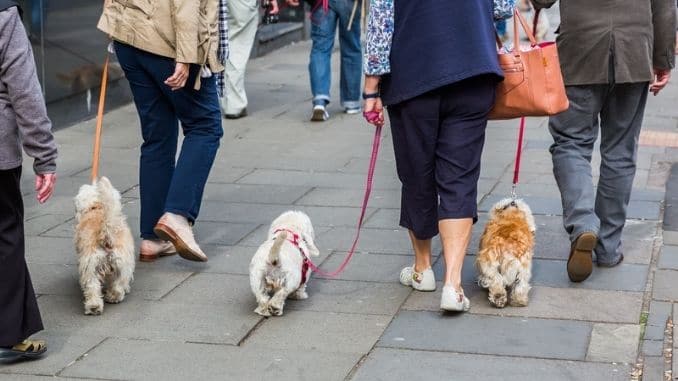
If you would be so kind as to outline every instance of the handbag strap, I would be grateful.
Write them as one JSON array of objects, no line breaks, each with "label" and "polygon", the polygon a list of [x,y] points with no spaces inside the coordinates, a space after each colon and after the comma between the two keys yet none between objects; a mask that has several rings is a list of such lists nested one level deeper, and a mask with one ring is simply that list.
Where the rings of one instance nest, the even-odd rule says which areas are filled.
[{"label": "handbag strap", "polygon": [[103,122],[103,116],[105,100],[107,84],[107,78],[110,54],[107,52],[103,69],[99,100],[96,122],[95,139],[94,139],[92,163],[91,174],[91,181],[94,182],[98,176],[101,141],[102,126]]},{"label": "handbag strap", "polygon": [[[513,26],[514,26],[513,30],[514,44],[513,51],[515,55],[519,55],[520,51],[519,47],[520,45],[520,41],[519,24],[525,32],[530,42],[531,46],[535,46],[538,45],[533,32],[529,27],[527,22],[517,8],[514,9]],[[501,49],[503,48],[503,44],[495,28],[495,37],[498,48]]]}]

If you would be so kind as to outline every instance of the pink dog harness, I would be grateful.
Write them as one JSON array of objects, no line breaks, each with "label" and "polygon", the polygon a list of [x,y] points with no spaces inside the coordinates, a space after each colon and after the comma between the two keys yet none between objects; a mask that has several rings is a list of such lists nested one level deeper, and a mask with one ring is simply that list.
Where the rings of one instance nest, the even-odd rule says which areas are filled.
[{"label": "pink dog harness", "polygon": [[307,255],[304,251],[300,244],[300,235],[293,231],[285,228],[274,230],[274,234],[277,234],[279,232],[286,232],[290,234],[292,238],[287,238],[286,240],[292,244],[297,247],[303,259],[301,273],[301,280],[300,285],[306,284],[309,269],[310,267],[309,263],[309,259]]}]

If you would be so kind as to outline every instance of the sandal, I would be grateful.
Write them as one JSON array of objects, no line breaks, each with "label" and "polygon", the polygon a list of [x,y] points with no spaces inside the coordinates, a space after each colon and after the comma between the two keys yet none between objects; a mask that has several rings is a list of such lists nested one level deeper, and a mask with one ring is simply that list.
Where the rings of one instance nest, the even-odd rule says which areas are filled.
[{"label": "sandal", "polygon": [[36,359],[42,357],[47,349],[46,342],[43,340],[25,340],[18,344],[17,344],[10,348],[0,348],[0,360],[11,361],[27,359],[26,360]]}]

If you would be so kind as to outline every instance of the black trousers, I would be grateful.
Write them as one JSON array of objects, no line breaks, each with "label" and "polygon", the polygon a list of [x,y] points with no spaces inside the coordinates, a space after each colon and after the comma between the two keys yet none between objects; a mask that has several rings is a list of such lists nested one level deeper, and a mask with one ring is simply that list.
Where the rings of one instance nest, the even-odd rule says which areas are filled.
[{"label": "black trousers", "polygon": [[9,170],[0,170],[0,347],[12,346],[22,341],[43,328],[42,322],[36,298],[25,259],[24,228],[23,221],[24,216],[22,199],[20,189],[21,167]]},{"label": "black trousers", "polygon": [[436,89],[416,97],[388,107],[398,175],[402,184],[400,225],[412,231],[417,239],[429,239],[438,234],[438,221],[444,219],[477,218],[477,184],[480,172],[480,162],[484,141],[488,115],[495,100],[496,77],[492,76],[478,76]]}]

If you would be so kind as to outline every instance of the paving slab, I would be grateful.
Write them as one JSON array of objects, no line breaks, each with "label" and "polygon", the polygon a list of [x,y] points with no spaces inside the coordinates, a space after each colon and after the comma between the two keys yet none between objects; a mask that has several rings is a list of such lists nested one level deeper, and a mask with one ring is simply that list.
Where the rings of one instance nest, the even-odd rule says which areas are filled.
[{"label": "paving slab", "polygon": [[[260,169],[262,170],[256,170],[240,179],[237,183],[248,184],[269,184],[332,187],[364,189],[365,184],[365,174],[335,173],[326,172],[269,170]],[[398,190],[402,187],[396,176],[384,176],[376,174],[374,180],[373,185],[373,189],[387,189]]]},{"label": "paving slab", "polygon": [[69,222],[71,225],[74,218],[74,214],[45,214],[43,210],[39,214],[34,212],[34,215],[25,221],[25,234],[28,236],[36,236],[45,233],[58,226]]},{"label": "paving slab", "polygon": [[649,357],[656,356],[663,356],[663,340],[643,340],[641,344],[642,346],[642,352],[643,356]]},{"label": "paving slab", "polygon": [[365,222],[363,226],[366,228],[391,229],[395,230],[398,229],[404,229],[399,225],[400,215],[400,209],[394,209],[380,208],[374,213]]},{"label": "paving slab", "polygon": [[630,325],[619,325],[596,323],[593,327],[587,356],[587,360],[601,362],[621,362],[631,364],[635,362],[637,355],[639,335],[640,335],[640,325],[636,324]]},{"label": "paving slab", "polygon": [[657,267],[663,269],[667,269],[678,270],[678,246],[664,245],[661,251],[658,262]]},{"label": "paving slab", "polygon": [[372,314],[385,315],[390,317],[396,314],[403,303],[412,290],[404,287],[399,284],[333,280],[321,279],[310,279],[307,289],[310,298],[303,300],[287,300],[286,309],[322,312],[333,312],[363,314]]},{"label": "paving slab", "polygon": [[[412,255],[412,249],[408,234],[405,230],[399,229],[381,229],[363,228],[360,237],[356,250],[363,252],[389,254],[403,254]],[[336,227],[318,235],[317,241],[324,247],[337,251],[348,251],[352,245],[356,230],[354,227]],[[432,252],[437,253],[441,248],[439,240],[435,239],[432,245]]]},{"label": "paving slab", "polygon": [[645,357],[643,365],[643,381],[666,381],[664,373],[664,357],[649,357]]},{"label": "paving slab", "polygon": [[[102,336],[116,335],[114,337],[155,340],[225,344],[236,344],[261,320],[250,312],[254,309],[245,304],[223,305],[216,304],[188,306],[184,304],[141,300],[132,298],[116,305],[106,305],[101,316],[85,316],[80,298],[56,295],[44,295],[38,300],[43,316],[44,325],[57,333]],[[211,313],[204,313],[207,309]]]},{"label": "paving slab", "polygon": [[263,185],[233,184],[208,183],[204,192],[204,200],[212,200],[230,202],[257,203],[266,204],[292,204],[301,197],[313,188],[306,186],[285,186]]},{"label": "paving slab", "polygon": [[[61,373],[65,376],[119,379],[155,380],[213,380],[217,381],[241,379],[258,380],[270,379],[296,381],[329,380],[343,380],[353,366],[360,358],[361,354],[286,349],[282,350],[265,347],[252,346],[244,348],[221,345],[210,345],[190,343],[173,343],[139,340],[109,339],[89,353],[87,357],[70,366]],[[117,361],[107,361],[113,357]]]},{"label": "paving slab", "polygon": [[585,360],[592,324],[585,322],[550,319],[500,317],[468,314],[458,315],[449,315],[426,311],[402,311],[393,321],[377,344],[380,347],[482,354],[505,355],[521,357],[535,357],[555,359]]},{"label": "paving slab", "polygon": [[26,258],[29,263],[60,264],[77,264],[77,256],[76,256],[72,237],[66,238],[44,237],[36,237],[26,236]]},{"label": "paving slab", "polygon": [[[46,295],[69,295],[81,298],[82,294],[79,284],[78,265],[64,265],[38,264],[34,263],[29,265],[29,269],[35,290],[37,294]],[[147,269],[136,269],[134,274],[135,278],[132,284],[132,292],[127,296],[149,300],[157,300],[169,292],[193,273],[184,271],[180,272],[159,272],[149,268]]]},{"label": "paving slab", "polygon": [[59,377],[38,375],[18,374],[4,375],[0,373],[0,380],[15,381],[78,381],[100,381],[105,379],[76,378]]},{"label": "paving slab", "polygon": [[48,329],[39,333],[34,337],[46,340],[48,345],[49,350],[46,356],[38,361],[20,362],[12,364],[0,364],[0,380],[7,376],[7,379],[16,379],[18,373],[49,376],[54,376],[69,364],[75,361],[81,356],[104,341],[105,336],[97,335],[68,334],[58,333]]},{"label": "paving slab", "polygon": [[[635,264],[622,264],[613,268],[601,268],[594,266],[593,273],[585,282],[573,283],[568,279],[566,268],[566,261],[539,259],[532,259],[532,277],[531,284],[537,286],[544,286],[557,288],[588,289],[642,292],[645,288],[648,266]],[[477,279],[477,273],[474,266],[475,256],[467,255],[464,260],[462,271],[462,284],[475,284]],[[441,259],[434,264],[433,269],[437,280],[443,278],[444,261]]]},{"label": "paving slab", "polygon": [[[359,251],[355,253],[345,271],[338,275],[336,279],[375,282],[399,283],[399,276],[400,272],[404,267],[411,266],[414,260],[413,256],[405,255],[397,255],[379,254]],[[347,252],[333,252],[326,261],[322,263],[322,268],[327,269],[336,269],[342,262],[346,256]]]},{"label": "paving slab", "polygon": [[678,271],[672,270],[659,269],[655,271],[653,293],[653,299],[659,300],[670,301],[674,302],[678,301]]},{"label": "paving slab", "polygon": [[[359,205],[364,195],[364,189],[319,188],[314,188],[297,201],[295,205],[320,206],[333,206],[354,207]],[[399,208],[401,203],[400,196],[400,190],[388,190],[380,189],[372,192],[370,196],[369,205],[372,208]]]},{"label": "paving slab", "polygon": [[386,348],[378,348],[373,351],[351,379],[353,381],[373,381],[412,380],[424,378],[434,380],[454,379],[456,381],[504,381],[510,379],[526,381],[578,381],[582,380],[601,381],[628,381],[630,368],[621,364],[606,364],[577,361],[548,360],[518,357],[507,357],[394,349]]},{"label": "paving slab", "polygon": [[[530,299],[528,307],[513,307],[509,306],[502,309],[492,308],[487,299],[487,291],[475,285],[470,285],[463,288],[471,303],[471,313],[475,314],[520,317],[526,317],[591,321],[595,322],[638,323],[644,294],[637,292],[604,291],[598,290],[556,288],[537,286],[532,288],[529,295]],[[439,282],[436,292],[413,292],[402,307],[406,310],[418,310],[439,311],[442,283]],[[607,302],[614,299],[614,305]]]},{"label": "paving slab", "polygon": [[292,351],[301,350],[309,352],[358,353],[367,354],[382,334],[391,319],[391,316],[358,314],[329,313],[293,310],[285,310],[283,317],[276,317],[266,318],[262,324],[248,337],[243,346],[244,348],[259,347],[267,347]]}]

